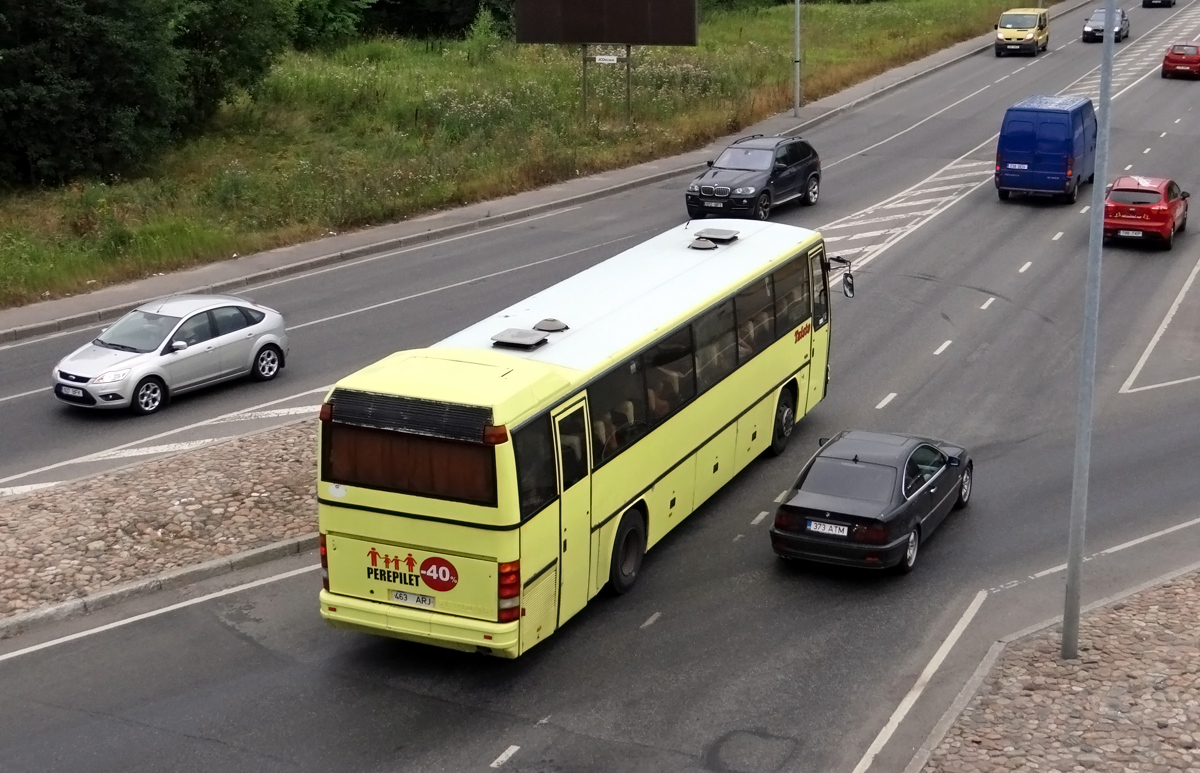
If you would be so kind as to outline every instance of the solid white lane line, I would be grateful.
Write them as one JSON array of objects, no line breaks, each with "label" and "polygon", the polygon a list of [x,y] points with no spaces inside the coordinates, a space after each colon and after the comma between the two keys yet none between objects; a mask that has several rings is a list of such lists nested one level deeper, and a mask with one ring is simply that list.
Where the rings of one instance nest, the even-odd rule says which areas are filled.
[{"label": "solid white lane line", "polygon": [[887,138],[860,150],[851,155],[824,166],[824,168],[828,168],[865,153],[907,133],[980,93],[991,86],[985,86],[968,95],[925,117],[919,121]]},{"label": "solid white lane line", "polygon": [[1124,171],[1128,171],[1132,168],[1132,164],[1128,164],[1124,169]]},{"label": "solid white lane line", "polygon": [[1067,568],[1067,564],[1061,564],[1036,573],[1030,576],[1030,579],[1036,579],[1065,570]]},{"label": "solid white lane line", "polygon": [[[129,442],[95,453],[62,461],[31,470],[0,478],[0,483],[3,483],[71,465],[128,448],[200,427],[217,423],[222,417],[218,416]],[[248,413],[312,394],[327,392],[332,387],[324,386],[266,402],[249,408],[223,415],[230,416],[242,413]]]},{"label": "solid white lane line", "polygon": [[1058,240],[1064,235],[1063,232],[1057,232],[1052,238],[1053,242]]},{"label": "solid white lane line", "polygon": [[301,279],[308,278],[343,269],[405,254],[487,234],[582,209],[581,205],[541,214],[480,230],[472,231],[438,240],[424,243],[361,258],[305,273],[273,280],[265,283],[248,287],[246,293],[283,284]]},{"label": "solid white lane line", "polygon": [[952,342],[951,340],[947,340],[942,344],[934,351],[934,356],[939,355],[945,351],[951,344]]},{"label": "solid white lane line", "polygon": [[582,253],[632,239],[642,235],[638,233],[581,248],[558,255],[438,287],[340,313],[288,327],[291,331],[391,306],[400,303],[435,294],[460,287],[571,257]]},{"label": "solid white lane line", "polygon": [[788,492],[784,489],[774,500],[775,503],[782,503],[786,497]]},{"label": "solid white lane line", "polygon": [[320,411],[320,404],[278,409],[223,416],[216,419],[211,423],[224,423],[251,420],[256,420],[294,415],[315,414]]},{"label": "solid white lane line", "polygon": [[1081,208],[1080,212],[1081,214],[1085,213],[1090,209],[1090,205],[1085,205],[1085,206]]},{"label": "solid white lane line", "polygon": [[1019,273],[1023,273],[1027,271],[1031,266],[1033,262],[1029,261],[1024,264],[1019,270]]},{"label": "solid white lane line", "polygon": [[897,395],[897,393],[890,393],[882,399],[875,407],[878,410],[883,408],[891,402]]},{"label": "solid white lane line", "polygon": [[1011,76],[1005,75],[993,82],[995,83],[999,83],[1004,80]]},{"label": "solid white lane line", "polygon": [[978,611],[988,594],[987,590],[982,590],[977,593],[972,601],[912,687],[872,743],[854,769],[852,773],[865,773],[919,697],[940,666]]},{"label": "solid white lane line", "polygon": [[1090,557],[1097,557],[1109,555],[1143,543],[1175,532],[1195,525],[1200,524],[1200,518],[1196,518],[1132,540],[1098,552]]},{"label": "solid white lane line", "polygon": [[159,454],[164,454],[195,449],[204,446],[233,439],[232,435],[231,437],[211,438],[152,446],[132,448],[109,452],[102,452],[90,457],[85,457],[80,460],[81,463]]},{"label": "solid white lane line", "polygon": [[641,623],[640,629],[644,629],[651,625],[661,617],[661,612],[654,612],[642,625]]},{"label": "solid white lane line", "polygon": [[754,526],[758,525],[761,521],[769,515],[768,511],[762,511],[751,521],[751,525]]},{"label": "solid white lane line", "polygon": [[989,297],[980,307],[981,310],[985,310],[995,301],[995,297]]},{"label": "solid white lane line", "polygon": [[111,630],[144,620],[226,596],[238,593],[319,569],[319,563],[310,566],[292,570],[174,604],[155,610],[106,624],[0,655],[0,663],[5,661]]},{"label": "solid white lane line", "polygon": [[[1132,372],[1119,390],[1119,393],[1128,393],[1168,385],[1168,384],[1155,385],[1133,389],[1132,385],[1147,361],[1149,357],[1168,327],[1200,270],[1200,261],[1198,261],[1185,281],[1163,320],[1137,362]],[[1170,384],[1193,380],[1200,376],[1189,379],[1178,380]]]},{"label": "solid white lane line", "polygon": [[3,397],[0,397],[0,403],[15,399],[32,395],[47,391],[51,391],[52,387],[45,387],[36,389]]},{"label": "solid white lane line", "polygon": [[499,768],[513,756],[518,751],[520,747],[516,745],[511,745],[491,763],[490,768]]},{"label": "solid white lane line", "polygon": [[0,497],[21,494],[58,485],[62,481],[55,481],[4,488],[0,488]]}]

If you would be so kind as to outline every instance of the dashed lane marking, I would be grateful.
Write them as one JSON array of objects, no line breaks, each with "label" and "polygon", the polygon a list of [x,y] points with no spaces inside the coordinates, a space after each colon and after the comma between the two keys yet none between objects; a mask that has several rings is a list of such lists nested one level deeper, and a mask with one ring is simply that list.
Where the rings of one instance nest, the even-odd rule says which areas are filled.
[{"label": "dashed lane marking", "polygon": [[492,762],[490,766],[492,768],[499,768],[513,756],[520,748],[518,745],[511,745]]},{"label": "dashed lane marking", "polygon": [[1085,206],[1081,208],[1080,213],[1081,214],[1088,212],[1090,208],[1090,205],[1085,205]]},{"label": "dashed lane marking", "polygon": [[995,297],[989,297],[980,307],[981,310],[986,310],[995,301]]},{"label": "dashed lane marking", "polygon": [[875,407],[878,410],[883,408],[889,404],[898,394],[893,392],[884,397]]},{"label": "dashed lane marking", "polygon": [[1033,262],[1029,261],[1024,264],[1019,270],[1019,273],[1023,273],[1027,271],[1031,266]]},{"label": "dashed lane marking", "polygon": [[648,627],[658,620],[661,616],[661,612],[654,612],[642,625],[641,623],[640,629],[644,629]]},{"label": "dashed lane marking", "polygon": [[939,355],[945,351],[951,344],[952,342],[951,340],[947,340],[942,344],[934,351],[934,356]]},{"label": "dashed lane marking", "polygon": [[769,512],[767,511],[762,511],[751,521],[751,525],[755,526],[762,522],[762,520],[768,516]]},{"label": "dashed lane marking", "polygon": [[1061,239],[1061,237],[1065,234],[1062,232],[1058,232],[1052,237],[1052,241],[1057,241]]}]

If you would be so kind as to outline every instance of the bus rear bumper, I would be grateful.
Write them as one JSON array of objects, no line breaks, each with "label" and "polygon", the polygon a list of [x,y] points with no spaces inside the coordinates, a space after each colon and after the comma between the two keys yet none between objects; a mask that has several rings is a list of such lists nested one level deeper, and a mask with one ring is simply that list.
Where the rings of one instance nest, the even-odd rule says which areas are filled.
[{"label": "bus rear bumper", "polygon": [[519,653],[519,622],[497,623],[429,612],[363,600],[322,591],[320,595],[320,613],[327,623],[335,627],[468,652],[476,652],[514,659]]}]

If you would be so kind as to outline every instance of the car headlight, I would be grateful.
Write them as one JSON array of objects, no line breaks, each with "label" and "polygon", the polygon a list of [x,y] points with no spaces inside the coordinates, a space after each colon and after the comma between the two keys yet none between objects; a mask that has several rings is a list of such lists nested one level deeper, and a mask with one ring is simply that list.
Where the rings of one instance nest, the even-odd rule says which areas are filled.
[{"label": "car headlight", "polygon": [[1005,36],[1003,32],[997,32],[997,36],[996,36],[998,40],[1004,40]]},{"label": "car headlight", "polygon": [[99,384],[119,382],[127,377],[130,373],[130,369],[122,369],[124,370],[112,371],[103,374],[96,378],[93,383]]},{"label": "car headlight", "polygon": [[736,195],[751,195],[755,193],[757,188],[750,186],[748,187],[741,187],[734,189],[733,194]]},{"label": "car headlight", "polygon": [[1034,38],[1034,34],[1032,32],[1028,33],[1027,33],[1024,39],[1027,40],[1031,40]]},{"label": "car headlight", "polygon": [[699,185],[696,183],[692,183],[687,187],[687,192],[692,193],[699,193]]},{"label": "car headlight", "polygon": [[1091,27],[1089,26],[1085,26],[1083,29],[1084,32],[1089,32],[1093,31]]}]

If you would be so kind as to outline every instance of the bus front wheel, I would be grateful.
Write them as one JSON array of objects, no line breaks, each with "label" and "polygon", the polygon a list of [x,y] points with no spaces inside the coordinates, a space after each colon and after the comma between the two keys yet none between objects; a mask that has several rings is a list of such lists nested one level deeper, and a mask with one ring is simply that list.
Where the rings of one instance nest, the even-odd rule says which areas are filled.
[{"label": "bus front wheel", "polygon": [[622,517],[617,529],[613,547],[610,577],[610,583],[615,593],[624,594],[631,590],[636,582],[645,551],[646,541],[645,525],[640,512],[635,509],[630,509]]}]

